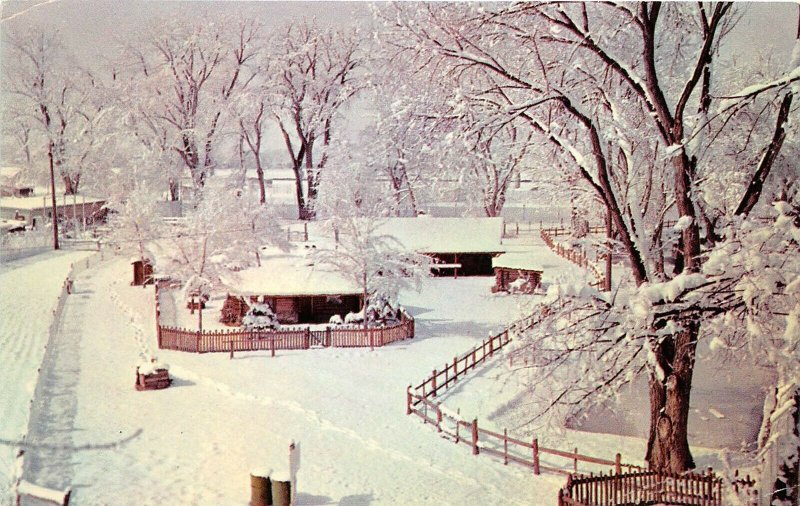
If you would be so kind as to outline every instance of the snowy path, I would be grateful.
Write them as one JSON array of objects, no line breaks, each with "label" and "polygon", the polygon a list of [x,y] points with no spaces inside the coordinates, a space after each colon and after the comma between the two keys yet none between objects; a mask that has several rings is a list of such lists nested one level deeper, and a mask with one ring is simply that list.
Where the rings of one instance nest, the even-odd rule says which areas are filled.
[{"label": "snowy path", "polygon": [[[0,268],[0,363],[4,364],[0,369],[0,435],[3,439],[16,441],[26,432],[30,409],[39,369],[43,359],[48,338],[48,330],[63,282],[70,268],[70,264],[86,257],[86,252],[62,252],[54,252],[3,264]],[[0,446],[0,491],[4,497],[10,485],[10,480],[14,473],[14,448]]]},{"label": "snowy path", "polygon": [[55,338],[51,342],[44,357],[36,398],[31,411],[28,440],[33,445],[26,453],[23,475],[27,481],[61,491],[71,485],[73,473],[71,458],[72,454],[74,423],[77,410],[77,386],[80,374],[80,345],[82,330],[82,323],[91,309],[89,305],[91,296],[95,289],[92,271],[86,271],[75,282],[73,292],[66,300]]}]

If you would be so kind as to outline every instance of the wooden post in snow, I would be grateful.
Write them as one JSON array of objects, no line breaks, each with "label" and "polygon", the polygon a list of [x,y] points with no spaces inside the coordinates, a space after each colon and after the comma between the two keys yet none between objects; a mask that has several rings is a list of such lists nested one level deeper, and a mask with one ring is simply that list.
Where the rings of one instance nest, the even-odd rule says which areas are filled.
[{"label": "wooden post in snow", "polygon": [[478,440],[478,424],[477,419],[473,419],[471,430],[472,440],[472,455],[479,455]]},{"label": "wooden post in snow", "polygon": [[533,469],[534,475],[539,475],[540,473],[539,451],[538,444],[538,439],[534,438],[532,441],[532,449],[533,465]]},{"label": "wooden post in snow", "polygon": [[407,403],[406,410],[406,415],[410,415],[412,412],[411,406],[412,404],[412,399],[411,386],[410,384],[407,388],[407,392],[406,399]]},{"label": "wooden post in snow", "polygon": [[435,368],[432,372],[431,381],[432,379],[432,390],[431,394],[434,398],[435,397],[437,392],[437,387],[436,380],[437,372]]}]

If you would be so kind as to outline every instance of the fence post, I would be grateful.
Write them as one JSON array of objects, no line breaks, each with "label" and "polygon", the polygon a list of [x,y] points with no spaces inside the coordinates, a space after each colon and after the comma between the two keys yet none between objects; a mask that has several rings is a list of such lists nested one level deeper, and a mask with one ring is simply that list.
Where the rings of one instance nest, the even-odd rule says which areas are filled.
[{"label": "fence post", "polygon": [[539,475],[540,473],[539,453],[538,442],[538,438],[533,438],[532,443],[533,469],[534,475]]},{"label": "fence post", "polygon": [[477,419],[473,419],[471,430],[472,434],[472,455],[479,455],[478,440],[478,424]]},{"label": "fence post", "polygon": [[577,473],[578,465],[578,450],[577,446],[574,450],[574,460],[573,462],[574,472]]},{"label": "fence post", "polygon": [[199,353],[200,353],[201,336],[201,331],[197,331],[196,336],[196,352]]},{"label": "fence post", "polygon": [[273,337],[268,338],[270,343],[271,358],[275,356],[275,338]]},{"label": "fence post", "polygon": [[435,368],[432,372],[431,380],[432,382],[432,387],[431,396],[435,397],[437,393],[437,386],[436,382],[437,372]]},{"label": "fence post", "polygon": [[384,340],[384,336],[385,326],[382,324],[380,328],[380,334],[379,332],[380,341],[379,346],[383,346],[385,342]]},{"label": "fence post", "polygon": [[494,337],[490,337],[489,340],[489,356],[492,357],[494,352]]},{"label": "fence post", "polygon": [[368,333],[370,350],[373,351],[374,349],[374,337],[373,330],[372,328],[368,328]]},{"label": "fence post", "polygon": [[326,347],[330,347],[331,343],[331,329],[330,327],[326,327],[325,332],[325,340],[323,344]]},{"label": "fence post", "polygon": [[508,465],[508,445],[507,428],[504,428],[503,436],[504,450],[504,465]]},{"label": "fence post", "polygon": [[234,357],[234,342],[232,338],[229,342],[230,346],[230,355],[229,359],[233,359]]},{"label": "fence post", "polygon": [[454,376],[453,381],[454,385],[457,381],[458,376],[457,363],[457,355],[453,360]]},{"label": "fence post", "polygon": [[410,415],[412,412],[411,406],[412,404],[412,399],[411,386],[410,384],[407,388],[407,392],[406,399],[407,403],[406,410],[406,415]]},{"label": "fence post", "polygon": [[618,453],[615,456],[615,472],[618,476],[621,472],[621,455],[622,454]]},{"label": "fence post", "polygon": [[310,340],[311,334],[310,327],[306,327],[304,334],[304,349],[309,349],[310,347]]},{"label": "fence post", "polygon": [[437,432],[442,432],[441,424],[442,420],[442,414],[441,410],[440,405],[435,405],[436,409],[436,422]]}]

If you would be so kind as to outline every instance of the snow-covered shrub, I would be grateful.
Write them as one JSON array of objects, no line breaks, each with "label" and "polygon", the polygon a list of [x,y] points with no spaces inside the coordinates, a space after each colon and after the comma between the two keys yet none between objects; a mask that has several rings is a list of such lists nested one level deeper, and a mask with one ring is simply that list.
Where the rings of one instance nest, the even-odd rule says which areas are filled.
[{"label": "snow-covered shrub", "polygon": [[275,314],[267,303],[252,303],[251,307],[242,319],[242,325],[245,329],[253,331],[273,330],[278,328],[280,324]]},{"label": "snow-covered shrub", "polygon": [[362,323],[364,320],[364,313],[363,309],[356,313],[350,312],[345,315],[344,323],[349,324],[353,324]]},{"label": "snow-covered shrub", "polygon": [[334,325],[341,325],[345,322],[344,321],[341,316],[342,315],[336,314],[332,316],[331,316],[329,320],[329,324]]}]

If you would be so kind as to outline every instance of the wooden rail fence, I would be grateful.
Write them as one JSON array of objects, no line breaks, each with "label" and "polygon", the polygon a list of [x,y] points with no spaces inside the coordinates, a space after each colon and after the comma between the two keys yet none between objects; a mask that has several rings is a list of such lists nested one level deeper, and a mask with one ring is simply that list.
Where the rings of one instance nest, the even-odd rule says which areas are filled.
[{"label": "wooden rail fence", "polygon": [[609,506],[625,504],[635,505],[642,504],[657,504],[719,506],[723,504],[722,499],[723,493],[722,478],[715,476],[710,467],[705,474],[689,473],[682,474],[660,473],[653,471],[640,470],[622,474],[618,471],[604,475],[573,475],[568,478],[567,485],[559,491],[558,506]]},{"label": "wooden rail fence", "polygon": [[541,446],[536,437],[526,440],[509,434],[507,428],[500,432],[480,427],[476,418],[468,422],[431,399],[412,393],[412,387],[407,388],[406,414],[418,416],[426,424],[433,426],[439,433],[457,444],[464,443],[470,448],[473,455],[486,454],[502,460],[504,465],[511,463],[529,468],[534,475],[546,472],[570,475],[578,471],[579,462],[611,468],[618,473],[625,469],[631,471],[641,467],[630,464],[623,464],[621,454],[616,454],[613,460],[599,458],[581,454],[576,447],[573,451],[565,451]]},{"label": "wooden rail fence", "polygon": [[563,247],[561,244],[555,243],[552,237],[564,232],[565,229],[557,228],[541,229],[540,234],[541,238],[550,249],[559,256],[579,266],[590,270],[596,280],[592,285],[602,290],[606,290],[610,289],[610,285],[606,279],[604,274],[591,262],[589,262],[588,257],[584,251]]},{"label": "wooden rail fence", "polygon": [[414,319],[402,312],[400,322],[393,325],[367,328],[352,326],[329,327],[323,330],[312,330],[308,328],[262,331],[249,331],[240,329],[222,330],[194,330],[165,326],[161,325],[161,319],[158,284],[156,284],[155,303],[156,334],[159,348],[180,351],[200,353],[217,352],[270,351],[273,357],[276,350],[289,350],[308,349],[313,346],[322,347],[368,347],[372,349],[414,337]]},{"label": "wooden rail fence", "polygon": [[[624,468],[630,470],[642,468],[621,462],[621,455],[617,454],[613,461],[580,454],[577,448],[570,452],[540,446],[537,438],[526,440],[510,435],[507,429],[499,432],[480,427],[477,419],[467,421],[433,400],[443,390],[447,390],[470,371],[483,364],[512,340],[508,329],[485,340],[465,353],[455,357],[439,369],[434,369],[428,377],[416,386],[408,386],[406,392],[406,414],[418,416],[424,423],[433,426],[439,433],[458,444],[466,442],[474,455],[485,454],[500,458],[506,466],[510,463],[529,468],[536,476],[543,471],[568,475],[578,471],[578,463],[582,462],[612,468],[618,473]],[[537,323],[532,318],[517,323],[510,328],[529,327]]]}]

